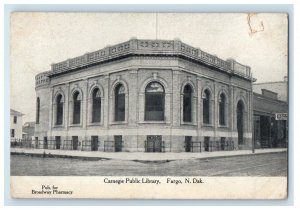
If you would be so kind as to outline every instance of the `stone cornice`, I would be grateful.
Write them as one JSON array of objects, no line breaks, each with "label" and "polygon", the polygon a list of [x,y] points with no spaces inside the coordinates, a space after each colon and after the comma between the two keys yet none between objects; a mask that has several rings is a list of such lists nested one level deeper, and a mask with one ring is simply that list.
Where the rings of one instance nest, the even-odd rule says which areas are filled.
[{"label": "stone cornice", "polygon": [[84,54],[84,55],[70,59],[57,63],[51,65],[51,70],[48,77],[51,77],[71,71],[84,68],[98,64],[133,56],[145,56],[168,57],[178,57],[199,63],[203,65],[209,66],[214,69],[230,74],[238,76],[249,80],[251,77],[250,67],[241,64],[232,59],[224,60],[203,51],[197,48],[192,47],[178,40],[145,40],[131,39],[131,40],[93,52]]}]

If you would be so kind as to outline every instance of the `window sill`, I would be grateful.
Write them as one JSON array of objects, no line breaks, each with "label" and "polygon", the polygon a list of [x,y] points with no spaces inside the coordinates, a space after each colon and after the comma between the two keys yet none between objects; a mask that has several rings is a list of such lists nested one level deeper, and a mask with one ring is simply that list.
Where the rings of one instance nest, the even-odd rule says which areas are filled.
[{"label": "window sill", "polygon": [[181,122],[181,125],[196,126],[197,125],[192,122]]},{"label": "window sill", "polygon": [[139,123],[144,124],[167,124],[167,122],[165,121],[142,121]]},{"label": "window sill", "polygon": [[64,128],[64,125],[54,125],[53,128]]},{"label": "window sill", "polygon": [[70,127],[82,127],[82,124],[72,124],[70,125],[68,126]]},{"label": "window sill", "polygon": [[228,128],[228,126],[226,125],[218,125],[218,128]]},{"label": "window sill", "polygon": [[126,125],[129,123],[126,121],[113,121],[115,122],[110,122],[110,125]]},{"label": "window sill", "polygon": [[93,122],[95,123],[92,122],[87,125],[89,126],[103,126],[103,123],[99,122]]},{"label": "window sill", "polygon": [[213,125],[211,124],[202,124],[202,127],[213,127]]}]

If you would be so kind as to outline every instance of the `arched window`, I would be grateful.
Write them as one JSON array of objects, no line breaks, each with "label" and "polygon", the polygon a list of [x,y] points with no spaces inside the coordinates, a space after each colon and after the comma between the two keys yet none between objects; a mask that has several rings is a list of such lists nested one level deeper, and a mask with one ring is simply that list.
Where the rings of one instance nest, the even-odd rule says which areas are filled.
[{"label": "arched window", "polygon": [[209,90],[206,89],[204,92],[203,103],[203,123],[208,124],[210,123],[210,94]]},{"label": "arched window", "polygon": [[121,84],[119,84],[115,89],[115,121],[125,121],[125,89],[123,85]]},{"label": "arched window", "polygon": [[63,95],[59,94],[56,99],[56,125],[62,125],[63,119],[63,107],[62,96]]},{"label": "arched window", "polygon": [[95,88],[93,91],[92,96],[92,122],[100,122],[101,116],[101,99],[100,92],[99,88]]},{"label": "arched window", "polygon": [[186,85],[184,88],[183,99],[183,121],[186,122],[191,122],[192,120],[192,89],[190,85]]},{"label": "arched window", "polygon": [[219,124],[221,125],[225,125],[225,101],[226,99],[224,94],[223,92],[220,96],[219,105]]},{"label": "arched window", "polygon": [[163,121],[164,119],[164,111],[165,107],[164,106],[165,96],[165,92],[163,87],[160,83],[156,82],[152,82],[147,85],[147,86],[145,90],[145,120],[148,121]]},{"label": "arched window", "polygon": [[80,94],[77,90],[73,95],[73,124],[80,124],[81,107],[81,99]]},{"label": "arched window", "polygon": [[38,96],[36,103],[36,122],[38,125],[40,118],[40,99]]}]

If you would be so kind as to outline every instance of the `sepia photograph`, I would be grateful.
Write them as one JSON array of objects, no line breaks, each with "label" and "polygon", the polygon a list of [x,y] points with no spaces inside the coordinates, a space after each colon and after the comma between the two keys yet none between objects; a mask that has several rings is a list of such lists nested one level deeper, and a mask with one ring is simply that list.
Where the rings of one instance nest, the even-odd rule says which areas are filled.
[{"label": "sepia photograph", "polygon": [[[11,196],[18,198],[144,198],[149,199],[172,198],[193,199],[197,198],[248,199],[286,199],[288,178],[288,109],[289,105],[288,36],[289,15],[285,13],[134,13],[100,12],[96,13],[48,12],[12,12],[10,18],[10,158]],[[232,191],[221,190],[230,188],[228,181],[232,184]],[[215,186],[222,186],[218,192],[214,192]],[[76,191],[80,186],[81,192]]]}]

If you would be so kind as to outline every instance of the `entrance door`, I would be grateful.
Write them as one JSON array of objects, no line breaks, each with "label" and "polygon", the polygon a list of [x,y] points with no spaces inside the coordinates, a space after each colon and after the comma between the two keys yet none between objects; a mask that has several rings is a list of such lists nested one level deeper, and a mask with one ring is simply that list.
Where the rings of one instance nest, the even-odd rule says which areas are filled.
[{"label": "entrance door", "polygon": [[209,145],[210,137],[204,137],[204,149],[205,151],[209,151]]},{"label": "entrance door", "polygon": [[72,136],[72,148],[73,150],[77,150],[78,148],[78,136]]},{"label": "entrance door", "polygon": [[162,152],[162,136],[154,135],[148,135],[147,138],[147,143],[146,147],[147,145],[146,151],[149,152]]},{"label": "entrance door", "polygon": [[115,152],[121,152],[122,150],[122,136],[114,136],[114,140],[115,146],[114,144],[115,148]]},{"label": "entrance door", "polygon": [[61,137],[59,136],[57,136],[55,137],[56,149],[60,149],[61,141]]},{"label": "entrance door", "polygon": [[98,149],[98,136],[92,136],[91,143],[91,151],[97,151]]},{"label": "entrance door", "polygon": [[243,126],[244,128],[243,121],[244,121],[243,118],[244,117],[243,114],[244,109],[243,102],[241,101],[239,101],[237,105],[237,123],[238,139],[238,143],[239,145],[244,144],[243,135]]},{"label": "entrance door", "polygon": [[185,136],[185,152],[191,152],[192,142],[192,137],[190,136]]}]

